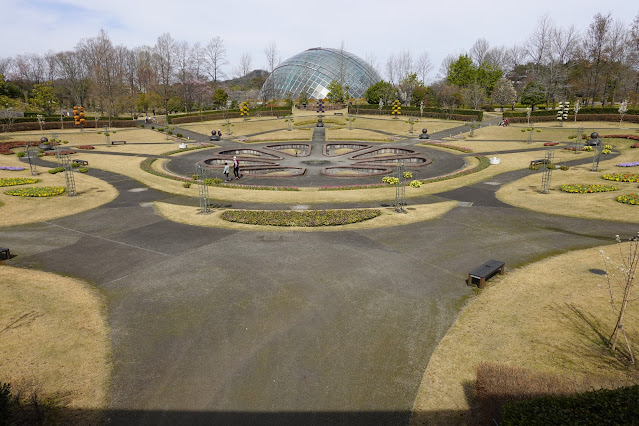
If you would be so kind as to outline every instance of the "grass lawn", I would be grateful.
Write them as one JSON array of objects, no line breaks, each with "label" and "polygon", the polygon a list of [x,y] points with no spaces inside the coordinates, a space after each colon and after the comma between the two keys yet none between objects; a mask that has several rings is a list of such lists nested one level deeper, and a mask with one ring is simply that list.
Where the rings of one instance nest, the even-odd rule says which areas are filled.
[{"label": "grass lawn", "polygon": [[[74,173],[77,194],[74,198],[64,194],[51,197],[23,197],[6,195],[4,191],[24,187],[51,186],[59,186],[66,187],[64,173],[51,174],[47,172],[48,168],[38,167],[38,178],[40,182],[34,184],[5,187],[0,188],[0,211],[5,218],[5,226],[39,222],[75,214],[89,210],[114,200],[119,193],[113,186],[102,180],[80,173]],[[0,166],[27,167],[21,171],[8,171],[0,170],[0,177],[15,177],[32,178],[28,166],[21,162],[14,156],[8,156],[0,155]]]},{"label": "grass lawn", "polygon": [[111,369],[111,357],[110,337],[102,300],[98,292],[82,281],[39,271],[0,266],[0,292],[2,299],[0,306],[0,357],[2,369],[1,381],[11,383],[13,393],[20,389],[39,391],[40,397],[57,396],[68,408],[83,409],[83,418],[67,419],[64,423],[97,424],[99,410],[106,409]]},{"label": "grass lawn", "polygon": [[175,205],[161,202],[155,202],[155,208],[164,217],[172,221],[192,225],[243,230],[276,231],[280,232],[284,231],[325,232],[373,228],[403,225],[433,219],[446,213],[458,205],[456,201],[448,201],[439,203],[420,205],[412,205],[408,206],[405,214],[395,212],[393,208],[381,208],[382,215],[372,219],[357,223],[339,226],[301,227],[263,226],[244,224],[226,221],[220,218],[223,209],[215,210],[210,214],[206,215],[199,214],[199,208],[195,207]]},{"label": "grass lawn", "polygon": [[[639,384],[639,373],[636,368],[628,370],[603,346],[597,332],[607,336],[612,332],[616,318],[611,312],[607,282],[603,276],[588,272],[592,268],[604,268],[599,249],[615,260],[616,246],[596,248],[566,253],[493,277],[484,290],[469,302],[432,355],[422,381],[414,406],[412,425],[433,424],[466,424],[470,419],[469,409],[474,395],[475,369],[481,361],[576,377],[587,377],[603,385]],[[626,314],[626,330],[634,346],[633,352],[639,352],[639,302],[629,304]]]},{"label": "grass lawn", "polygon": [[[614,200],[618,195],[638,193],[637,183],[607,181],[600,178],[605,173],[632,173],[639,174],[639,167],[616,167],[616,163],[639,161],[639,150],[626,147],[621,148],[621,155],[615,158],[606,160],[606,155],[602,156],[598,172],[592,172],[590,163],[570,168],[567,172],[556,169],[552,172],[551,189],[548,194],[540,194],[542,176],[540,172],[531,172],[530,175],[501,187],[496,194],[501,201],[515,206],[545,213],[576,217],[639,223],[639,211],[636,206],[620,203]],[[601,184],[617,186],[620,190],[604,193],[580,194],[566,193],[557,189],[564,184]],[[615,139],[612,144],[619,146],[623,143],[629,144],[629,140]],[[592,153],[583,152],[576,155],[583,156],[592,157]],[[562,159],[571,159],[575,153],[569,153]]]}]

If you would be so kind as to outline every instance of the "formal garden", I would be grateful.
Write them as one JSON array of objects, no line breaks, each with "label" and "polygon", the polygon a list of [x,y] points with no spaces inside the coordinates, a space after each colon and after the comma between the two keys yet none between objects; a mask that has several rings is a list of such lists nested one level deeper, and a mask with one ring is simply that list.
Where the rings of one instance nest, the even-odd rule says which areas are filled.
[{"label": "formal garden", "polygon": [[[102,170],[134,179],[139,185],[180,197],[187,202],[156,201],[153,208],[164,218],[189,225],[247,231],[343,231],[403,226],[443,218],[460,203],[436,195],[499,180],[496,198],[508,205],[550,215],[631,223],[639,223],[637,185],[639,178],[639,125],[604,122],[551,124],[543,123],[500,126],[487,120],[480,126],[468,121],[427,118],[412,129],[409,121],[377,116],[356,116],[350,127],[346,115],[325,120],[325,140],[313,141],[316,118],[294,118],[297,128],[280,118],[225,119],[178,125],[157,129],[155,125],[107,129],[68,129],[52,132],[26,131],[0,134],[0,209],[12,225],[42,222],[94,209],[117,199],[117,188],[99,177]],[[531,395],[550,391],[543,383],[557,383],[552,393],[568,394],[599,388],[615,388],[639,383],[635,367],[627,360],[627,352],[614,353],[584,330],[579,318],[596,319],[596,333],[607,334],[611,324],[605,278],[588,271],[601,248],[555,255],[491,279],[489,287],[470,301],[431,358],[415,402],[413,423],[441,422],[465,423],[473,409],[481,409],[483,417],[506,402],[494,398],[507,386],[510,393]],[[310,145],[319,162],[343,158],[358,165],[357,155],[369,153],[364,160],[390,171],[376,176],[320,176],[310,183],[294,176],[250,176],[246,165],[245,178],[225,183],[219,162],[199,176],[193,164],[209,159],[232,160],[225,152],[239,152],[244,164],[271,152],[285,167],[299,167],[312,156],[300,156],[302,142]],[[64,169],[57,157],[38,147],[44,136],[69,154],[71,170]],[[395,159],[427,158],[433,162],[410,168],[397,177]],[[636,343],[636,305],[628,306],[625,332]],[[599,131],[602,148],[595,172],[593,166],[597,152],[585,145],[591,132]],[[395,207],[399,185],[403,186],[406,205],[400,214]],[[201,189],[206,187],[211,210],[202,215]],[[99,389],[110,367],[102,363],[97,368],[102,375],[93,379]],[[47,376],[43,389],[61,386],[61,379]],[[106,394],[98,392],[90,404],[104,408]],[[76,196],[68,196],[68,173],[74,174]],[[264,209],[223,208],[228,204],[264,205]],[[221,140],[209,141],[209,133],[226,125]],[[480,404],[469,403],[467,384],[477,382],[477,389],[470,393]],[[26,145],[37,147],[32,160],[37,172],[31,170]],[[438,138],[417,139],[422,125]],[[544,174],[552,174],[547,193],[543,193]],[[20,270],[4,269],[14,280],[19,280]],[[447,165],[432,176],[424,171],[443,164]],[[321,148],[332,141],[341,141],[340,147]],[[86,404],[72,395],[70,405]],[[495,382],[497,376],[508,378],[512,383]],[[105,353],[96,353],[93,359],[100,363]],[[543,160],[552,149],[552,161]],[[111,144],[116,138],[126,143]]]}]

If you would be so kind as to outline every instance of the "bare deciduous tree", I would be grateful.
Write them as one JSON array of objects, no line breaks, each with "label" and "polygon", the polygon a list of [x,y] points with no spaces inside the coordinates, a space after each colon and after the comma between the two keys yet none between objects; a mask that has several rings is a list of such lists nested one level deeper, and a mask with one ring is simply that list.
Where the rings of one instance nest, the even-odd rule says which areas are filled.
[{"label": "bare deciduous tree", "polygon": [[279,62],[279,54],[276,43],[272,41],[265,47],[264,52],[266,57],[267,65],[268,70],[270,74],[268,82],[270,82],[269,86],[263,94],[265,97],[264,101],[272,99],[276,96],[275,92],[274,79],[272,78],[272,74]]},{"label": "bare deciduous tree", "polygon": [[168,126],[168,101],[173,94],[172,84],[174,80],[174,76],[176,57],[175,53],[176,49],[176,43],[169,33],[165,33],[157,39],[153,52],[153,60],[158,78],[157,92],[163,100],[167,122],[166,123]]},{"label": "bare deciduous tree", "polygon": [[619,254],[619,265],[609,257],[605,255],[603,250],[600,252],[605,266],[611,307],[613,312],[616,316],[616,323],[608,342],[612,351],[617,350],[617,345],[620,333],[623,336],[628,353],[626,355],[633,365],[635,361],[630,342],[625,332],[624,326],[626,309],[629,303],[636,300],[632,295],[632,291],[634,284],[634,280],[639,262],[639,237],[635,237],[630,243],[629,241],[627,248],[622,243],[618,234],[616,238]]},{"label": "bare deciduous tree", "polygon": [[207,66],[207,72],[215,85],[219,79],[225,77],[225,74],[222,69],[228,62],[226,54],[226,49],[224,46],[223,39],[219,36],[214,36],[204,48],[204,54]]},{"label": "bare deciduous tree", "polygon": [[424,51],[418,58],[415,64],[415,68],[416,72],[419,77],[422,84],[425,85],[426,83],[428,74],[433,70],[433,66],[428,53]]},{"label": "bare deciduous tree", "polygon": [[473,45],[469,51],[469,55],[473,61],[476,66],[479,67],[483,64],[486,58],[486,54],[488,53],[490,47],[488,41],[484,38],[479,38]]}]

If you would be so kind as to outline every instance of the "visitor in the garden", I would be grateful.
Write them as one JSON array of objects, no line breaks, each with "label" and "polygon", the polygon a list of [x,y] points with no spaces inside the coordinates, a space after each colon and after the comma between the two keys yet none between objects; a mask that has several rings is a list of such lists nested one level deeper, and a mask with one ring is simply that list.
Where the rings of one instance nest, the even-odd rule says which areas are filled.
[{"label": "visitor in the garden", "polygon": [[235,155],[233,158],[233,166],[235,180],[240,178],[239,173],[239,161]]},{"label": "visitor in the garden", "polygon": [[217,130],[217,134],[220,138],[222,137],[222,133],[220,129]]},{"label": "visitor in the garden", "polygon": [[224,164],[224,168],[223,173],[225,177],[225,181],[230,181],[229,176],[229,171],[230,173],[228,162],[225,162]]}]

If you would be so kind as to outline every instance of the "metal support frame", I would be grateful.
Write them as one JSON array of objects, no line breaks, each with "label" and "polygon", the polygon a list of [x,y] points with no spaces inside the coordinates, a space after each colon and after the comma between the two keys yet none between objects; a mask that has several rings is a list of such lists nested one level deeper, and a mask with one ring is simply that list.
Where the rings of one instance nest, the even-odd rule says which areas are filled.
[{"label": "metal support frame", "polygon": [[574,150],[574,151],[576,155],[582,148],[582,140],[584,127],[579,127],[577,133]]},{"label": "metal support frame", "polygon": [[591,171],[597,172],[603,148],[603,144],[599,138],[597,138],[598,144],[594,147],[593,154],[593,163],[592,161]]},{"label": "metal support frame", "polygon": [[38,175],[36,161],[37,155],[37,151],[31,144],[27,144],[26,147],[26,155],[29,163],[31,175],[36,176]]},{"label": "metal support frame", "polygon": [[198,187],[198,194],[200,206],[200,214],[206,214],[210,213],[209,197],[208,190],[208,186],[203,182],[208,176],[208,168],[205,167],[198,163],[196,166],[196,171]]},{"label": "metal support frame", "polygon": [[403,162],[399,162],[397,166],[396,172],[396,176],[398,181],[396,185],[396,190],[395,211],[399,213],[405,213],[404,206],[406,206],[405,195],[405,186],[406,180],[404,176],[405,167]]},{"label": "metal support frame", "polygon": [[532,123],[530,129],[528,136],[528,143],[532,143],[533,141],[533,132],[535,131],[534,124],[535,123]]},{"label": "metal support frame", "polygon": [[554,164],[554,150],[547,150],[545,156],[544,166],[544,170],[542,174],[542,188],[541,193],[546,194],[549,192],[551,182],[551,178],[553,169],[548,167],[549,165]]},{"label": "metal support frame", "polygon": [[76,188],[73,171],[72,162],[70,158],[69,154],[62,153],[61,147],[56,147],[56,156],[58,160],[64,168],[65,178],[67,189],[68,196],[73,196],[77,195]]}]

